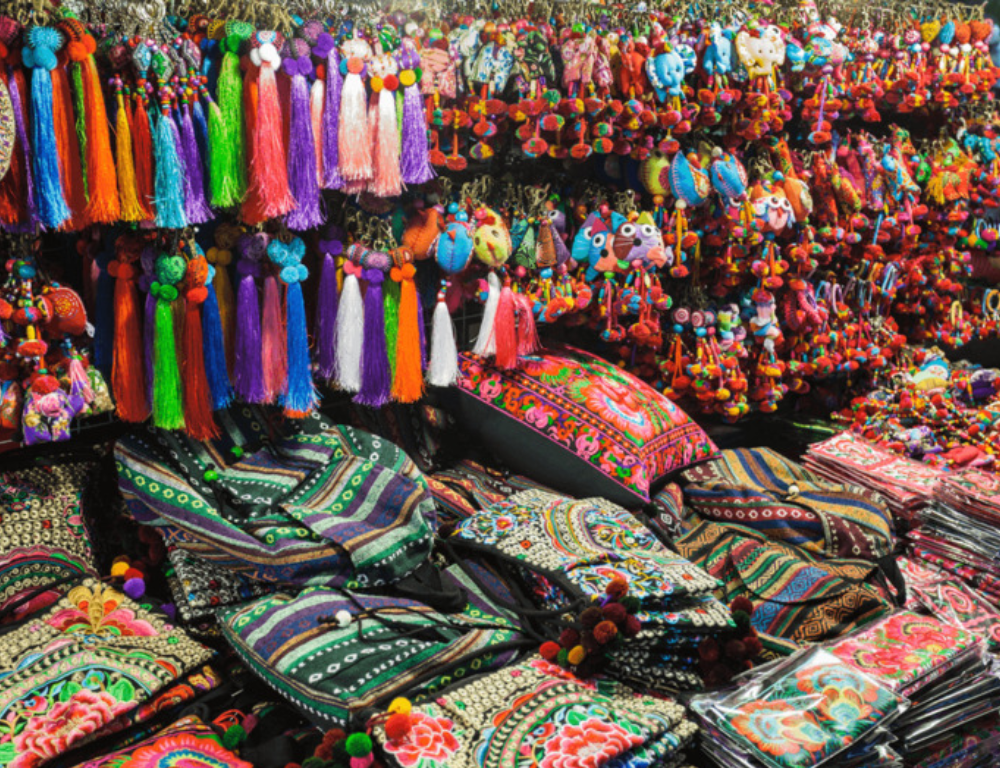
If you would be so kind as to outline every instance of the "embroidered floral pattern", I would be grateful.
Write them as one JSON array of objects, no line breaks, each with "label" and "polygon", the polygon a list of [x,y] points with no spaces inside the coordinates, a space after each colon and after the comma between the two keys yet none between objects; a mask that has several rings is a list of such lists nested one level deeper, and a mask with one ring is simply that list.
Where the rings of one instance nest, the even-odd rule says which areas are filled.
[{"label": "embroidered floral pattern", "polygon": [[401,765],[406,767],[419,766],[426,768],[448,765],[448,759],[458,751],[459,744],[452,732],[454,725],[452,721],[446,718],[436,718],[415,711],[411,717],[412,726],[407,739],[398,743],[388,741],[385,746],[386,751],[394,755]]},{"label": "embroidered floral pattern", "polygon": [[644,739],[641,735],[629,732],[619,725],[591,716],[578,725],[567,724],[544,743],[540,750],[544,755],[539,764],[541,768],[597,768],[613,758],[643,743]]}]

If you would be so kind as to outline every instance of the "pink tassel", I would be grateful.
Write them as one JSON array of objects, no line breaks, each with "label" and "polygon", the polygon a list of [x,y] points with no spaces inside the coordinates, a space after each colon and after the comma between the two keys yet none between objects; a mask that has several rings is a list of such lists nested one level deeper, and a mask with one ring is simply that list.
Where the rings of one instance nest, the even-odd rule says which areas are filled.
[{"label": "pink tassel", "polygon": [[263,379],[267,402],[275,402],[284,392],[287,380],[287,334],[282,310],[281,291],[276,275],[270,274],[264,279],[264,294],[262,328],[262,345]]},{"label": "pink tassel", "polygon": [[377,112],[377,123],[372,130],[373,140],[374,173],[372,184],[368,187],[372,193],[379,197],[393,197],[402,194],[402,179],[400,165],[400,137],[398,129],[394,92],[383,86],[381,90],[373,97],[373,104],[377,104],[377,110],[372,110],[372,114]]},{"label": "pink tassel", "polygon": [[508,281],[501,290],[496,316],[494,330],[496,342],[496,365],[502,369],[507,370],[515,368],[517,364],[518,354],[518,344],[516,322],[516,304],[513,292]]},{"label": "pink tassel", "polygon": [[531,301],[525,294],[517,294],[515,297],[517,305],[517,351],[519,356],[530,355],[538,351],[541,346]]},{"label": "pink tassel", "polygon": [[323,152],[323,116],[325,92],[325,82],[317,79],[311,86],[310,97],[311,118],[315,148],[317,171],[317,178],[321,181],[324,177]]},{"label": "pink tassel", "polygon": [[286,156],[283,144],[284,128],[276,78],[274,68],[265,61],[260,68],[258,78],[258,98],[252,167],[252,192],[256,193],[261,201],[261,208],[265,218],[274,218],[286,214],[296,206],[296,202],[289,189]]},{"label": "pink tassel", "polygon": [[87,405],[93,402],[95,396],[85,369],[79,357],[73,356],[70,360],[68,367],[69,376],[71,384],[71,389],[79,393]]},{"label": "pink tassel", "polygon": [[[370,55],[370,47],[363,41],[353,40],[345,45],[345,54],[341,62],[342,71],[345,75],[341,95],[338,132],[338,142],[340,175],[347,182],[366,181],[371,179],[373,172],[371,130],[369,126],[365,87],[362,76],[365,71],[365,59],[361,56],[351,54],[356,47],[362,47],[356,52]],[[352,45],[352,50],[348,52],[347,47]]]}]

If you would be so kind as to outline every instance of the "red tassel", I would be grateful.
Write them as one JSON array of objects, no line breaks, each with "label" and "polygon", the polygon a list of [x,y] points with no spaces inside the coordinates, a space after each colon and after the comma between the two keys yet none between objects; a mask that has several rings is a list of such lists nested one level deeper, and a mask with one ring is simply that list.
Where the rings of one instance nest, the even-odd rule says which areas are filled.
[{"label": "red tassel", "polygon": [[133,143],[133,155],[135,166],[136,184],[139,197],[139,201],[145,212],[144,220],[151,220],[155,218],[153,147],[149,118],[145,106],[145,99],[137,97],[131,124]]},{"label": "red tassel", "polygon": [[275,218],[288,213],[297,205],[290,191],[287,170],[287,163],[283,139],[284,132],[276,76],[272,66],[265,64],[260,67],[258,74],[258,94],[254,136],[254,149],[251,167],[251,190],[255,191],[260,201],[260,212],[264,218]]},{"label": "red tassel", "polygon": [[268,275],[264,281],[264,292],[262,326],[262,354],[264,386],[268,402],[276,402],[284,392],[287,382],[287,331],[282,310],[281,289],[276,275]]},{"label": "red tassel", "polygon": [[[26,170],[24,162],[24,148],[19,138],[15,138],[10,165],[7,172],[0,180],[0,223],[10,225],[25,222],[28,216],[26,187],[27,181]],[[5,84],[9,82],[4,71],[0,66],[0,77],[4,80]],[[23,86],[23,75],[17,83],[19,89]],[[29,124],[22,108],[22,113],[26,128]],[[22,100],[28,92],[20,89]],[[16,78],[21,71],[19,67],[14,70]]]},{"label": "red tassel", "polygon": [[115,314],[114,354],[112,372],[112,385],[118,416],[122,421],[136,423],[145,421],[150,415],[145,376],[144,352],[140,310],[135,278],[139,275],[135,263],[140,258],[143,241],[137,236],[123,235],[116,244],[116,260],[109,263],[109,273],[116,278],[114,294]]},{"label": "red tassel", "polygon": [[86,110],[86,126],[88,139],[86,144],[89,202],[85,212],[89,223],[115,223],[119,219],[120,211],[115,164],[111,149],[107,113],[100,78],[93,56],[89,56],[81,62]]},{"label": "red tassel", "polygon": [[65,199],[71,211],[71,218],[64,223],[61,229],[68,231],[76,231],[83,228],[85,224],[84,212],[87,205],[87,197],[82,172],[79,143],[75,128],[75,118],[73,114],[73,99],[68,77],[64,67],[60,66],[52,70],[53,100],[53,116],[56,139],[60,163],[60,175],[64,191]]},{"label": "red tassel", "polygon": [[183,327],[182,351],[183,355],[182,369],[185,431],[197,440],[203,441],[218,438],[219,430],[212,413],[210,391],[204,366],[204,355],[200,306],[209,294],[203,282],[207,276],[207,263],[203,256],[189,261],[188,280],[194,284],[185,291],[186,306]]},{"label": "red tassel", "polygon": [[258,185],[254,183],[253,170],[255,166],[256,144],[256,123],[258,107],[258,84],[259,68],[250,66],[243,80],[243,90],[245,137],[245,156],[251,182],[248,186],[241,210],[241,215],[244,221],[250,224],[258,224],[264,221],[267,217],[263,207],[263,200]]},{"label": "red tassel", "polygon": [[507,280],[501,292],[495,322],[494,330],[496,342],[496,365],[502,369],[509,370],[517,366],[518,350],[516,323],[516,307],[514,295]]},{"label": "red tassel", "polygon": [[518,355],[522,356],[532,354],[540,350],[541,344],[538,334],[531,300],[523,294],[516,294],[517,310],[517,333],[518,337],[517,346]]}]

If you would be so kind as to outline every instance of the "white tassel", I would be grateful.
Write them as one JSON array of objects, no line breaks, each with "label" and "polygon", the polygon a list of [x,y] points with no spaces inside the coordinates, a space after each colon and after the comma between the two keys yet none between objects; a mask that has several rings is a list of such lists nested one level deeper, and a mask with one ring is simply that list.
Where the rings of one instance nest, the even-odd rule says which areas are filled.
[{"label": "white tassel", "polygon": [[315,147],[315,152],[317,164],[317,176],[321,183],[324,177],[323,168],[323,113],[325,97],[325,81],[317,79],[311,86],[310,97],[310,111]]},{"label": "white tassel", "polygon": [[431,343],[431,352],[427,376],[427,381],[431,386],[445,387],[452,386],[458,381],[458,356],[453,324],[444,298],[439,298],[433,315]]},{"label": "white tassel", "polygon": [[338,142],[340,174],[346,181],[366,181],[371,178],[373,170],[371,153],[372,147],[367,108],[365,87],[360,74],[349,73],[344,79],[341,97],[341,108],[339,114],[339,125]]},{"label": "white tassel", "polygon": [[352,274],[345,274],[338,310],[336,326],[336,379],[338,387],[342,390],[351,393],[359,393],[361,386],[361,363],[364,328],[363,315],[363,304],[358,277]]},{"label": "white tassel", "polygon": [[400,165],[400,138],[398,127],[394,92],[384,88],[379,92],[377,105],[378,111],[377,126],[373,131],[374,176],[370,189],[377,197],[393,197],[402,194],[402,179]]},{"label": "white tassel", "polygon": [[483,357],[489,357],[496,354],[496,343],[495,324],[501,289],[499,278],[494,272],[490,272],[487,279],[488,285],[488,297],[485,305],[483,318],[473,351],[477,355]]}]

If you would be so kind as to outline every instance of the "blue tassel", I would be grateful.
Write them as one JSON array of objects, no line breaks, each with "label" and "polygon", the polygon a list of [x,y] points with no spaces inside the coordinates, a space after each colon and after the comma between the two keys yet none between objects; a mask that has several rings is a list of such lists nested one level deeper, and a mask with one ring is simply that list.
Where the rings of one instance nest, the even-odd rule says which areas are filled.
[{"label": "blue tassel", "polygon": [[168,115],[161,114],[157,122],[154,142],[156,222],[157,227],[179,229],[187,225],[183,195],[184,181],[175,136],[177,130]]},{"label": "blue tassel", "polygon": [[284,409],[288,415],[301,416],[313,410],[318,403],[319,398],[313,383],[310,365],[308,333],[301,283],[297,281],[287,284],[286,303],[287,316],[286,321],[288,367],[287,382],[287,391],[283,400]]},{"label": "blue tassel", "polygon": [[206,375],[209,385],[214,411],[226,408],[233,401],[233,391],[227,368],[221,319],[215,290],[210,277],[206,287],[209,293],[202,307],[202,329],[204,348],[204,360]]},{"label": "blue tassel", "polygon": [[112,251],[106,249],[96,254],[96,264],[100,268],[96,284],[93,350],[93,362],[107,381],[111,381],[114,349],[114,290],[115,280],[108,271],[108,266],[114,255]]},{"label": "blue tassel", "polygon": [[47,228],[56,229],[72,215],[65,201],[60,175],[58,152],[55,136],[52,106],[53,95],[51,75],[49,70],[42,66],[33,68],[31,84],[32,120],[32,148],[34,152],[34,162],[36,202],[41,221]]}]

